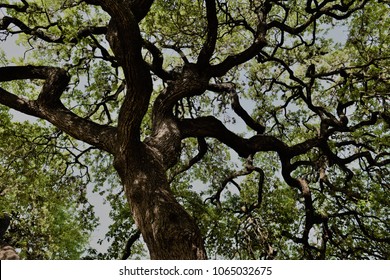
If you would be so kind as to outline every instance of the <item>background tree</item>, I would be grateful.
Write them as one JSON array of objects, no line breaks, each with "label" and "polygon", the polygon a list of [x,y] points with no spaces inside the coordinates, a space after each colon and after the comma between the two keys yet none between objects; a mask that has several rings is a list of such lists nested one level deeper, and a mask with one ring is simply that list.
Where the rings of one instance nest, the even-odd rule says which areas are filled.
[{"label": "background tree", "polygon": [[[61,131],[93,147],[97,157],[111,159],[122,183],[132,216],[153,259],[204,259],[207,255],[231,258],[388,258],[390,253],[389,222],[388,132],[389,52],[389,1],[355,0],[293,1],[269,0],[224,1],[220,0],[191,1],[105,0],[69,1],[26,1],[0,3],[4,15],[0,22],[4,41],[12,34],[19,34],[19,41],[29,48],[24,60],[9,62],[4,55],[0,75],[0,104],[48,121]],[[335,30],[344,30],[346,39],[335,43],[329,34]],[[127,209],[116,205],[113,213],[122,221]],[[124,232],[114,225],[109,233],[123,238]],[[196,186],[199,180],[210,186],[201,192]],[[236,118],[247,128],[240,131],[234,125]],[[127,249],[139,234],[133,229]],[[110,202],[118,197],[111,191]],[[132,220],[127,219],[127,228],[132,227]]]},{"label": "background tree", "polygon": [[95,226],[96,221],[92,207],[87,201],[85,185],[88,182],[86,172],[70,153],[77,153],[77,149],[66,135],[61,136],[60,132],[38,124],[11,122],[11,115],[1,107],[0,112],[1,119],[0,130],[0,153],[1,157],[0,178],[0,213],[10,213],[11,224],[3,241],[20,249],[20,258],[35,259],[78,259],[83,255],[88,243],[90,232]]}]

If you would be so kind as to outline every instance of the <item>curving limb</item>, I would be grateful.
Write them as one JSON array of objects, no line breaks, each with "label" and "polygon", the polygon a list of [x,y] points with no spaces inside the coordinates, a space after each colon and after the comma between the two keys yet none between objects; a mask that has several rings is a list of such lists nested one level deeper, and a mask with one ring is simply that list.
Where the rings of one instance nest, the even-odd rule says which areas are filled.
[{"label": "curving limb", "polygon": [[115,128],[97,124],[91,121],[78,116],[64,106],[61,102],[60,97],[66,89],[70,79],[66,71],[60,68],[40,66],[11,66],[0,68],[0,82],[5,82],[26,79],[39,79],[45,81],[42,87],[40,94],[36,100],[29,100],[23,97],[18,96],[0,87],[0,103],[14,109],[26,114],[44,119],[48,121],[75,138],[102,149],[111,153],[114,153]]},{"label": "curving limb", "polygon": [[200,161],[202,160],[202,159],[206,154],[208,150],[208,146],[206,141],[205,138],[199,137],[197,138],[198,142],[198,154],[191,159],[190,161],[181,168],[173,173],[170,177],[169,182],[170,184],[175,178],[175,177],[184,172],[188,170],[194,165]]},{"label": "curving limb", "polygon": [[209,90],[216,92],[221,92],[230,94],[231,98],[232,108],[237,115],[244,121],[246,125],[252,129],[258,133],[256,134],[263,134],[265,131],[265,127],[261,124],[253,119],[249,114],[241,105],[238,94],[237,93],[235,87],[235,85],[231,83],[220,83],[218,84],[209,84],[208,89]]}]

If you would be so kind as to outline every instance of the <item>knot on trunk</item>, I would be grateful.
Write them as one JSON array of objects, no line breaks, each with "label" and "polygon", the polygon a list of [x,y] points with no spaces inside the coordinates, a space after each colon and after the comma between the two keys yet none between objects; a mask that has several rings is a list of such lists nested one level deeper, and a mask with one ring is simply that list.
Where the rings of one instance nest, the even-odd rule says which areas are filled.
[{"label": "knot on trunk", "polygon": [[181,147],[181,141],[180,132],[176,123],[173,119],[167,119],[163,120],[159,120],[156,124],[154,128],[154,132],[152,136],[145,140],[145,144],[149,146],[155,153],[160,159],[165,169],[168,169],[176,164],[180,155]]}]

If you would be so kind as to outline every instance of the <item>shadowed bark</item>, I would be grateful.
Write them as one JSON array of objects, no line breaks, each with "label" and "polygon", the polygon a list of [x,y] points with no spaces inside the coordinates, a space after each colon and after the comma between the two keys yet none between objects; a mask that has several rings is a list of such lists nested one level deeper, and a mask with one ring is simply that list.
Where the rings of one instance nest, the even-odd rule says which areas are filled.
[{"label": "shadowed bark", "polygon": [[11,219],[9,215],[7,214],[1,214],[0,217],[0,260],[17,260],[19,259],[19,255],[18,255],[13,247],[7,244],[3,240],[5,232],[6,232],[10,224]]}]

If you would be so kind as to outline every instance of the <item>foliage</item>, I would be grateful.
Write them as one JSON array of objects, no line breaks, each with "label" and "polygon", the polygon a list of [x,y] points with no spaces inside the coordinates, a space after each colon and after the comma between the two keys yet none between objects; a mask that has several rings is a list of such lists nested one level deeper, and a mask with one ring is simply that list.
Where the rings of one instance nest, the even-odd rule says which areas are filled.
[{"label": "foliage", "polygon": [[38,124],[11,122],[11,115],[2,108],[0,112],[0,147],[1,161],[0,174],[1,182],[0,186],[1,194],[0,212],[10,213],[12,217],[12,224],[8,234],[8,242],[20,250],[20,257],[30,259],[79,259],[87,246],[90,232],[96,224],[96,219],[93,215],[93,210],[86,198],[86,184],[84,176],[75,172],[72,157],[69,152],[64,152],[64,148],[70,144],[68,139],[59,136],[58,132]]}]

